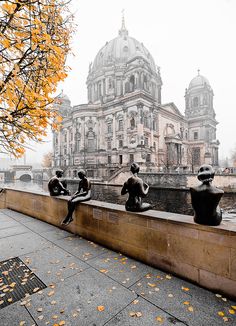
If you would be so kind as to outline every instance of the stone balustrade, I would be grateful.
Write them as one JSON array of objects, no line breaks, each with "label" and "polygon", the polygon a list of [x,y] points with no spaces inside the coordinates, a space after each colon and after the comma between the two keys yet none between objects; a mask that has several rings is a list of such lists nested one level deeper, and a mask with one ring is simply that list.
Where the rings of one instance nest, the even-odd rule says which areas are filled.
[{"label": "stone balustrade", "polygon": [[[75,212],[73,222],[65,228],[73,233],[78,234],[94,242],[98,243],[148,264],[187,279],[209,289],[236,299],[236,223],[230,222],[223,222],[220,226],[214,227],[195,224],[191,216],[151,210],[143,213],[136,213],[126,212],[124,206],[92,200],[88,202],[81,203]],[[0,208],[8,208],[34,217],[60,227],[60,223],[67,211],[67,197],[51,197],[46,194],[7,189],[0,196]]]}]

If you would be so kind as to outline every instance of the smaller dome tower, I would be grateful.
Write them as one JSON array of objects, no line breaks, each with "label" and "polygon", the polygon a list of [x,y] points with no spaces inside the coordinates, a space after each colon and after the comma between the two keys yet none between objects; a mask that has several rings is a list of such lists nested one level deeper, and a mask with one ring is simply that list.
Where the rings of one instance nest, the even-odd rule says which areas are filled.
[{"label": "smaller dome tower", "polygon": [[192,158],[193,162],[196,166],[202,162],[215,166],[218,166],[218,150],[219,142],[216,138],[216,126],[218,123],[215,118],[215,112],[213,106],[213,99],[214,93],[207,78],[201,75],[200,74],[200,70],[198,70],[198,75],[192,79],[185,93],[185,113],[188,123],[188,139],[190,143]]},{"label": "smaller dome tower", "polygon": [[186,89],[185,96],[185,114],[187,118],[195,117],[203,115],[210,115],[215,118],[215,113],[213,107],[213,98],[214,94],[209,82],[207,78],[201,75],[200,74],[200,70],[198,70],[198,75],[192,79],[189,85],[188,89]]},{"label": "smaller dome tower", "polygon": [[56,97],[56,103],[58,106],[60,114],[64,117],[66,117],[70,114],[71,106],[71,102],[68,96],[62,90],[60,94]]}]

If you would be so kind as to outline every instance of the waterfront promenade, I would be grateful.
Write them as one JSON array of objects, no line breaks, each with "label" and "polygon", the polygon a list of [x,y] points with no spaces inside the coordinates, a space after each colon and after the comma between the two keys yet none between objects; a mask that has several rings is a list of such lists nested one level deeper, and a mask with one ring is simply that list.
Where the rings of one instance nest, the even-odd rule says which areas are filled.
[{"label": "waterfront promenade", "polygon": [[[109,326],[170,325],[194,325],[199,326],[236,325],[236,303],[218,293],[213,293],[183,280],[134,260],[56,227],[36,219],[8,209],[1,209],[0,214],[0,326],[47,325],[51,326],[63,325],[84,326],[89,325],[94,326],[105,325]],[[17,261],[7,259],[19,257]],[[20,300],[16,301],[17,296],[23,296]]]}]

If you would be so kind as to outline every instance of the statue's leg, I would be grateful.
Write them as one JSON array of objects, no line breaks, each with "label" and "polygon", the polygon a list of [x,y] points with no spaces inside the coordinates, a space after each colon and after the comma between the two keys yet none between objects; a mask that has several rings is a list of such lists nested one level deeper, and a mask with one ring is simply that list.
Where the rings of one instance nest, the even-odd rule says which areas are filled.
[{"label": "statue's leg", "polygon": [[75,200],[69,200],[68,203],[68,211],[67,215],[63,221],[62,220],[62,224],[67,225],[73,221],[73,217],[72,216],[76,206],[76,202],[73,201]]},{"label": "statue's leg", "polygon": [[148,211],[146,210],[152,209],[152,205],[148,203],[142,203],[141,208],[140,206],[140,211],[143,211],[141,212],[146,211]]}]

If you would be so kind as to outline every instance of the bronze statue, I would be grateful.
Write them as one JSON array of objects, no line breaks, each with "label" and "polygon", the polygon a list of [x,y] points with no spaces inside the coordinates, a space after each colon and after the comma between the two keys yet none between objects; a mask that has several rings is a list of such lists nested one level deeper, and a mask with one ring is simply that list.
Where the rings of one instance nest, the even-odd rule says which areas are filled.
[{"label": "bronze statue", "polygon": [[207,225],[216,226],[220,224],[222,220],[222,211],[218,205],[221,198],[224,192],[224,191],[213,186],[211,184],[214,178],[214,171],[212,166],[204,164],[200,168],[198,172],[198,179],[203,183],[195,188],[190,188],[191,198],[194,211],[194,221],[199,224]]},{"label": "bronze statue", "polygon": [[78,191],[73,194],[71,198],[68,202],[68,213],[66,217],[64,219],[61,224],[66,225],[67,225],[73,221],[73,217],[72,216],[77,204],[80,202],[82,202],[87,201],[91,199],[91,185],[90,181],[86,178],[86,175],[84,170],[80,170],[78,173],[78,177],[81,179],[79,183],[78,190]]},{"label": "bronze statue", "polygon": [[129,193],[129,196],[127,201],[126,202],[125,207],[127,211],[140,212],[142,212],[152,208],[151,204],[146,203],[142,203],[142,197],[144,197],[147,195],[149,188],[148,184],[144,183],[141,178],[138,177],[139,169],[139,165],[136,163],[132,163],[131,168],[132,169],[130,169],[133,174],[133,176],[131,177],[125,182],[121,191],[121,195],[126,195],[124,194]]},{"label": "bronze statue", "polygon": [[57,174],[51,178],[48,183],[48,189],[51,196],[68,195],[70,195],[70,193],[68,189],[65,188],[67,187],[66,180],[61,179],[63,175],[63,170],[58,170],[54,173]]}]

